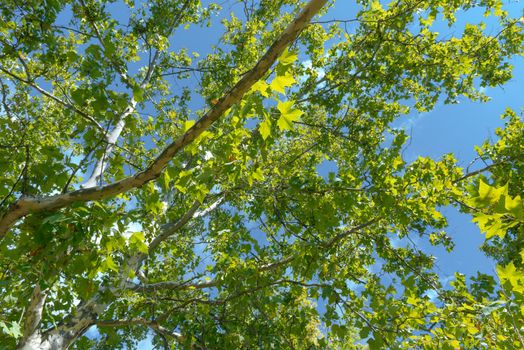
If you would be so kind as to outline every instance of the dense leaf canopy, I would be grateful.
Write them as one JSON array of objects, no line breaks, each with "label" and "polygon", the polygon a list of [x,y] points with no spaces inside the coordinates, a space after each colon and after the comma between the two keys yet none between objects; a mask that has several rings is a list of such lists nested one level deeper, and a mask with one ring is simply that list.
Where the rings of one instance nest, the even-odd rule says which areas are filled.
[{"label": "dense leaf canopy", "polygon": [[[521,116],[509,109],[504,115],[506,128],[496,130],[498,138],[476,148],[483,168],[461,169],[452,153],[437,159],[420,157],[409,163],[402,156],[409,136],[392,124],[399,116],[432,110],[437,103],[455,103],[460,97],[486,102],[482,87],[502,85],[512,77],[511,57],[523,54],[523,19],[509,16],[500,0],[432,0],[356,1],[354,18],[344,14],[337,21],[323,16],[334,3],[323,0],[248,1],[134,0],[2,0],[0,4],[0,344],[9,348],[40,349],[131,349],[148,336],[157,348],[224,349],[426,348],[431,349],[524,348],[524,126]],[[454,241],[446,234],[447,220],[440,210],[453,206],[468,214],[487,238],[482,250],[497,261],[497,276],[479,274],[470,280],[458,271],[451,286],[442,284],[431,255],[410,242],[412,236],[452,251]],[[497,30],[488,30],[483,22],[457,26],[456,18],[480,7]],[[199,51],[189,45],[205,34],[216,38],[216,44]],[[449,33],[438,33],[437,26],[448,28]]]}]

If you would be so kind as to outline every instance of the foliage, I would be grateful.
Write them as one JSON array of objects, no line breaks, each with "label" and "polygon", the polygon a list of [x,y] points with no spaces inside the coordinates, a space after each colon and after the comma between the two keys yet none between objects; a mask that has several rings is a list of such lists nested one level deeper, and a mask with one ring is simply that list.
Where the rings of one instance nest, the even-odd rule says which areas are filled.
[{"label": "foliage", "polygon": [[[499,139],[476,149],[487,168],[465,173],[451,153],[439,159],[421,157],[409,163],[403,156],[408,135],[391,124],[401,115],[432,110],[438,102],[453,103],[462,97],[485,102],[481,87],[502,85],[511,78],[511,57],[523,54],[522,19],[510,18],[500,1],[357,1],[355,19],[322,20],[329,6],[322,1],[237,1],[233,6],[207,1],[8,0],[0,2],[0,85],[1,89],[0,162],[0,340],[8,347],[48,348],[133,348],[149,335],[157,347],[206,349],[297,348],[518,348],[523,345],[524,295],[523,121],[516,113],[508,110],[506,127],[497,131]],[[496,259],[499,283],[491,276],[480,274],[469,282],[458,271],[450,289],[440,282],[432,256],[409,242],[412,235],[452,251],[453,241],[446,233],[447,220],[440,211],[450,205],[470,214],[486,235],[485,252]],[[456,25],[456,16],[481,7],[498,32],[489,32],[484,23]],[[216,45],[198,52],[186,48],[198,33],[222,32]],[[436,29],[445,24],[454,35],[440,35]],[[85,335],[96,326],[97,337]]]}]

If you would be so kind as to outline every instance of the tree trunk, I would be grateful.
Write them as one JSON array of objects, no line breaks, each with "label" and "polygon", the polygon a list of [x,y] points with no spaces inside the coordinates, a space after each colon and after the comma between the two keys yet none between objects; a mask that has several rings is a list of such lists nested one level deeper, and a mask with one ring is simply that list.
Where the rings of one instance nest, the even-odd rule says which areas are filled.
[{"label": "tree trunk", "polygon": [[24,333],[17,347],[18,350],[63,350],[68,349],[70,345],[86,332],[96,321],[99,314],[105,309],[105,305],[99,302],[94,298],[79,305],[77,311],[74,316],[67,317],[65,321],[60,324],[56,327],[43,331],[41,329],[41,318],[46,296],[46,290],[42,291],[37,284],[27,310],[24,323]]}]

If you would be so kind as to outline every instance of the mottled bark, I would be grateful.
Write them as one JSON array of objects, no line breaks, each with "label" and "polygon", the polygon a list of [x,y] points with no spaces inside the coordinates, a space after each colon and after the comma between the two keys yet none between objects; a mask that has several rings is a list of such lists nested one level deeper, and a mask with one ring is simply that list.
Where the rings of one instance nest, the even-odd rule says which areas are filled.
[{"label": "mottled bark", "polygon": [[17,349],[22,350],[58,350],[67,349],[95,323],[98,317],[105,309],[106,305],[98,301],[96,297],[85,303],[80,304],[75,315],[70,317],[55,327],[47,330],[42,330],[40,322],[45,301],[45,292],[40,291],[40,288],[37,286],[28,307],[24,324],[24,334],[18,345]]}]

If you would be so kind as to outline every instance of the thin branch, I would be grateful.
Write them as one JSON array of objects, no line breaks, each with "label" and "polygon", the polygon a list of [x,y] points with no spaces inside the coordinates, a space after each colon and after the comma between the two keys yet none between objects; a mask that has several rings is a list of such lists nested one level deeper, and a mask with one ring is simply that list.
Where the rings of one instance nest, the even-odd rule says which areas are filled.
[{"label": "thin branch", "polygon": [[458,183],[468,178],[472,177],[489,170],[492,168],[506,163],[505,161],[499,161],[501,162],[496,162],[491,164],[487,166],[472,172],[470,172],[457,179],[453,181],[454,184]]},{"label": "thin branch", "polygon": [[170,331],[153,320],[153,321],[142,318],[134,318],[127,320],[102,320],[96,321],[96,325],[100,327],[121,327],[137,325],[143,325],[148,327],[162,334],[174,339],[178,342],[183,343],[187,339],[179,333],[172,331]]},{"label": "thin branch", "polygon": [[[196,200],[187,212],[179,219],[175,222],[165,224],[161,226],[161,233],[154,238],[149,245],[147,254],[139,253],[130,259],[125,270],[132,270],[137,273],[146,257],[154,252],[154,251],[158,246],[185,226],[188,222],[194,218],[202,217],[214,210],[222,203],[224,196],[222,195],[219,199],[203,211],[198,212],[198,210],[202,204],[199,200]],[[126,276],[128,271],[124,271],[123,276]],[[125,279],[122,279],[122,286],[124,285]]]},{"label": "thin branch", "polygon": [[43,95],[47,97],[61,105],[71,110],[81,116],[85,119],[94,124],[95,127],[100,131],[105,132],[104,128],[91,116],[85,112],[79,109],[75,106],[59,98],[53,94],[42,88],[33,81],[21,77],[16,74],[9,71],[3,67],[0,67],[0,71],[4,72],[7,75],[18,81],[19,81],[33,88],[39,92]]}]

